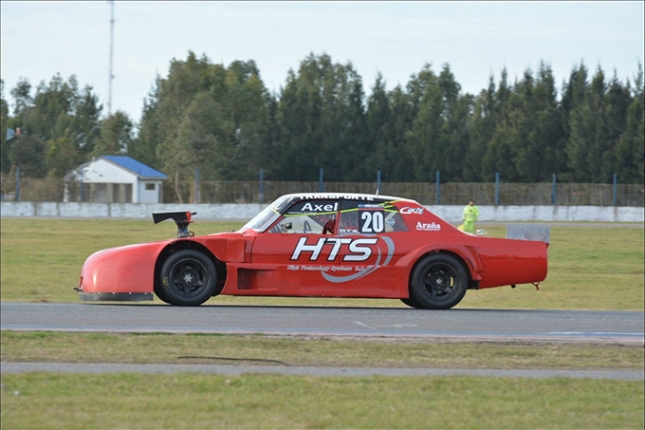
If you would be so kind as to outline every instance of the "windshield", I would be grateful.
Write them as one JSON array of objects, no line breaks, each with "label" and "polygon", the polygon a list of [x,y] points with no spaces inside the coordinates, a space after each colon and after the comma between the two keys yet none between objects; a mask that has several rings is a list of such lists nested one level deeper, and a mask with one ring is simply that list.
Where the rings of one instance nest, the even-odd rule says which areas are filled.
[{"label": "windshield", "polygon": [[291,203],[293,196],[286,195],[279,198],[264,209],[243,226],[242,229],[246,229],[249,228],[258,231],[262,231],[269,227],[281,214],[287,206]]}]

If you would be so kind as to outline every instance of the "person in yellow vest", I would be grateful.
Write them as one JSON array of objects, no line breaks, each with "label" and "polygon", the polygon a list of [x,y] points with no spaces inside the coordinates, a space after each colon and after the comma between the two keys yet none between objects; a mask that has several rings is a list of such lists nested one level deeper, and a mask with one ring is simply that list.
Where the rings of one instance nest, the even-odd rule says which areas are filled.
[{"label": "person in yellow vest", "polygon": [[463,231],[470,233],[475,234],[475,223],[478,219],[479,215],[479,209],[475,204],[474,200],[470,200],[467,206],[464,208],[462,217],[464,222],[463,225]]}]

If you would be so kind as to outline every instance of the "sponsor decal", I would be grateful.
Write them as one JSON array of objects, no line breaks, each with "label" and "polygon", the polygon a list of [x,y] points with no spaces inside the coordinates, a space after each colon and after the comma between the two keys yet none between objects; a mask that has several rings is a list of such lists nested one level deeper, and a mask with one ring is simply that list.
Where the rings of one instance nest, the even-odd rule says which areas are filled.
[{"label": "sponsor decal", "polygon": [[374,200],[372,196],[364,195],[349,195],[338,193],[323,193],[319,194],[299,194],[294,197],[304,200],[323,199],[342,199],[349,200],[368,201],[372,201]]},{"label": "sponsor decal", "polygon": [[304,265],[289,265],[286,270],[293,271],[314,271],[329,272],[327,271],[336,272],[345,272],[360,271],[365,268],[362,266],[326,266]]},{"label": "sponsor decal", "polygon": [[411,214],[418,215],[422,215],[424,211],[424,208],[420,207],[414,208],[407,207],[403,207],[400,211],[400,213],[406,215]]},{"label": "sponsor decal", "polygon": [[416,230],[423,231],[440,231],[441,229],[441,225],[437,223],[434,222],[430,223],[424,223],[418,222],[416,226]]},{"label": "sponsor decal", "polygon": [[319,204],[308,202],[304,204],[301,210],[303,212],[333,212],[337,211],[338,207],[338,202],[331,204]]},{"label": "sponsor decal", "polygon": [[326,261],[334,261],[343,245],[347,245],[349,253],[343,256],[342,261],[355,262],[365,261],[369,259],[372,254],[372,249],[367,245],[375,245],[379,238],[361,238],[357,239],[343,238],[321,238],[314,244],[307,244],[307,237],[301,237],[298,242],[290,260],[294,261],[299,259],[302,253],[311,253],[308,261],[317,261],[322,251],[325,246],[332,246]]},{"label": "sponsor decal", "polygon": [[[326,261],[332,261],[336,260],[342,247],[346,246],[347,253],[342,257],[342,261],[351,263],[367,261],[376,252],[376,261],[374,265],[360,266],[351,265],[341,266],[324,266],[304,264],[296,264],[288,265],[287,270],[294,271],[320,271],[323,278],[330,282],[341,283],[359,279],[389,264],[394,254],[395,246],[393,240],[386,236],[378,238],[373,237],[365,238],[319,238],[315,243],[307,244],[307,237],[300,237],[290,259],[295,261],[309,253],[308,261],[317,262],[324,247],[330,247]],[[384,243],[387,253],[384,255],[379,242]],[[329,272],[344,272],[350,274],[342,275],[336,275]]]}]

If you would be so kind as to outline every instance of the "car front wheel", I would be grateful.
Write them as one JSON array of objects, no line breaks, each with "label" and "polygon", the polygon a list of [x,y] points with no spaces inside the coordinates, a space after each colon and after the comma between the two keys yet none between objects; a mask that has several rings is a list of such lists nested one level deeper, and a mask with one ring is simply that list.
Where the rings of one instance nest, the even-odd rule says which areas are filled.
[{"label": "car front wheel", "polygon": [[190,249],[178,250],[168,257],[161,267],[160,277],[161,283],[158,296],[164,301],[173,305],[184,306],[196,306],[200,305],[209,299],[215,291],[217,276],[216,268],[211,259],[202,252]]},{"label": "car front wheel", "polygon": [[410,285],[410,296],[414,304],[427,309],[450,309],[459,303],[463,298],[466,292],[468,279],[466,271],[460,261],[450,255],[442,254],[434,254],[422,258],[415,267],[412,273]]}]

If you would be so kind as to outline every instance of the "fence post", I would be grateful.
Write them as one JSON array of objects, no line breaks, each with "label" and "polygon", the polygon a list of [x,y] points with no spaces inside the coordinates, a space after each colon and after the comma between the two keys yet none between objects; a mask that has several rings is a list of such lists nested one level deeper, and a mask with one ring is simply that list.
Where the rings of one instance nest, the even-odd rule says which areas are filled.
[{"label": "fence post", "polygon": [[495,175],[495,206],[499,206],[500,200],[500,188],[499,179],[499,175],[498,171]]},{"label": "fence post", "polygon": [[379,169],[377,172],[377,194],[381,194],[381,172]]},{"label": "fence post", "polygon": [[262,204],[263,204],[264,195],[263,188],[263,169],[260,169],[259,186],[259,203]]},{"label": "fence post", "polygon": [[553,173],[552,180],[552,205],[557,205],[557,194],[556,179],[556,175],[557,174]]},{"label": "fence post", "polygon": [[440,203],[440,171],[436,171],[436,192],[435,205],[439,205]]},{"label": "fence post", "polygon": [[83,169],[79,169],[79,203],[82,203],[83,201]]},{"label": "fence post", "polygon": [[613,205],[614,207],[617,206],[617,175],[615,172],[613,175],[613,186],[612,190],[613,194]]},{"label": "fence post", "polygon": [[319,175],[319,192],[324,192],[323,177],[323,168],[320,168]]},{"label": "fence post", "polygon": [[195,204],[199,204],[200,202],[200,173],[199,169],[196,169],[195,174]]},{"label": "fence post", "polygon": [[14,201],[20,201],[20,167],[17,167],[16,170],[16,189]]}]

